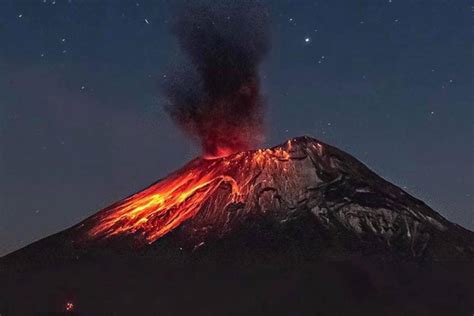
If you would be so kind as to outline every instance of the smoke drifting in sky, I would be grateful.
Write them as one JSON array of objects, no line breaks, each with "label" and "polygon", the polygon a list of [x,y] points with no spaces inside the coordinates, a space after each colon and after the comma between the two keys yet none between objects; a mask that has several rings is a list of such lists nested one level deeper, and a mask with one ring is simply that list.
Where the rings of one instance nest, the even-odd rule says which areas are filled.
[{"label": "smoke drifting in sky", "polygon": [[258,68],[270,49],[269,20],[265,7],[257,1],[240,0],[242,1],[188,1],[177,10],[172,29],[173,34],[177,37],[178,43],[189,63],[167,78],[162,88],[168,101],[166,108],[173,120],[187,133],[200,143],[206,156],[219,156],[251,148],[263,140],[263,120],[264,106],[260,90]]}]

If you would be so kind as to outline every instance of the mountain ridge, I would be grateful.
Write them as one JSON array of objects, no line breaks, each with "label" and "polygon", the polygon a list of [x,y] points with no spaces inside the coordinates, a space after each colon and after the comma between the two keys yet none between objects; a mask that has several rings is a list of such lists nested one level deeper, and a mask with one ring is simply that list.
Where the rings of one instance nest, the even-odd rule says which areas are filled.
[{"label": "mountain ridge", "polygon": [[[424,238],[432,239],[438,235],[442,235],[449,230],[456,238],[463,234],[472,243],[474,239],[472,232],[448,221],[420,200],[380,177],[351,155],[311,137],[303,136],[291,139],[281,145],[265,150],[255,150],[236,154],[223,158],[211,160],[196,158],[180,169],[140,191],[103,209],[68,229],[53,235],[76,235],[66,237],[70,242],[78,247],[95,242],[103,242],[104,235],[97,239],[88,235],[91,228],[97,225],[102,215],[108,212],[114,212],[120,204],[158,185],[169,178],[180,177],[182,173],[192,172],[203,164],[210,169],[221,168],[224,163],[230,171],[225,169],[222,176],[219,172],[218,177],[226,177],[240,185],[234,170],[256,173],[243,178],[254,180],[243,199],[225,206],[224,210],[215,207],[204,206],[191,217],[183,221],[179,230],[184,231],[184,238],[195,238],[199,231],[214,229],[218,235],[222,235],[226,230],[239,229],[233,225],[229,214],[237,214],[237,219],[250,215],[277,217],[282,221],[288,220],[299,209],[305,208],[316,218],[321,228],[329,231],[346,230],[352,233],[354,237],[367,236],[383,240],[388,247],[393,240],[405,243],[415,257],[420,256],[428,245]],[[473,244],[461,244],[453,247],[452,255],[463,255],[463,251],[470,255],[474,253]],[[222,199],[222,195],[229,195],[228,184],[223,182],[216,187],[215,195]],[[124,231],[121,237],[127,238],[134,235]],[[263,160],[263,164],[252,165],[258,159]],[[208,195],[207,200],[217,200],[214,196]],[[287,170],[287,174],[280,174],[280,168]],[[206,168],[203,173],[205,177],[208,172]],[[200,194],[193,191],[189,198],[194,194]],[[135,248],[138,243],[132,242]],[[235,163],[234,167],[228,162]]]}]

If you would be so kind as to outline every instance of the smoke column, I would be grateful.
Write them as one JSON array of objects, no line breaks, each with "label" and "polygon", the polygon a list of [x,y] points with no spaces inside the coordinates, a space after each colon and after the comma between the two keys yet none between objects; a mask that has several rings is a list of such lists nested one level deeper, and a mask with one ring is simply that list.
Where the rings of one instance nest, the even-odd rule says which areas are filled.
[{"label": "smoke column", "polygon": [[263,140],[263,118],[264,106],[259,85],[258,67],[270,49],[269,20],[265,7],[257,1],[242,0],[238,1],[194,1],[187,2],[179,8],[171,30],[176,37],[180,48],[188,60],[188,64],[184,65],[164,82],[162,89],[167,100],[166,109],[174,121],[187,133],[199,142],[205,155],[209,157],[217,157],[252,148]]}]

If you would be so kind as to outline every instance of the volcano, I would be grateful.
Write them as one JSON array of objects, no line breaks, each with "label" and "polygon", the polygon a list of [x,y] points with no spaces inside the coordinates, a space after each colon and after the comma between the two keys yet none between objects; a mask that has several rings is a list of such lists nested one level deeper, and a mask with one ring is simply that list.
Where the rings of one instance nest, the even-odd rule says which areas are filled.
[{"label": "volcano", "polygon": [[52,315],[61,314],[100,315],[243,315],[338,315],[342,314],[437,315],[472,313],[474,309],[474,233],[448,221],[421,201],[381,178],[349,154],[313,138],[298,137],[273,148],[242,152],[214,159],[197,158],[180,169],[143,190],[100,211],[71,228],[32,244],[0,259],[0,275],[3,285],[0,289],[0,315]]}]

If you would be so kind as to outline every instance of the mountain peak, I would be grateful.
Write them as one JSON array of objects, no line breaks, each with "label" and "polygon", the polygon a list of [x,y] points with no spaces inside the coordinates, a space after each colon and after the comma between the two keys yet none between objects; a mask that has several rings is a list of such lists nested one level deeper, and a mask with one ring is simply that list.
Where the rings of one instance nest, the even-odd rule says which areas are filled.
[{"label": "mountain peak", "polygon": [[257,219],[283,227],[307,217],[312,223],[309,228],[324,234],[341,248],[371,249],[397,256],[417,258],[432,256],[439,258],[473,255],[473,234],[448,221],[421,201],[381,178],[352,156],[307,135],[291,139],[275,147],[236,153],[229,156],[213,159],[197,158],[158,182],[98,212],[67,231],[67,237],[76,247],[85,248],[97,245],[132,245],[132,249],[152,245],[159,247],[161,239],[172,238],[177,246],[195,248],[212,240],[226,240]]},{"label": "mountain peak", "polygon": [[384,255],[407,258],[435,258],[440,260],[467,256],[474,257],[474,238],[472,232],[448,221],[421,201],[380,177],[352,156],[334,147],[306,135],[290,139],[275,147],[235,153],[226,157],[211,159],[198,158],[191,161],[180,169],[140,191],[101,210],[73,227],[17,252],[25,254],[42,247],[43,243],[54,244],[57,249],[67,248],[68,257],[99,247],[125,248],[131,251],[152,245],[154,249],[165,243],[177,248],[196,249],[196,246],[235,237],[249,227],[257,239],[262,228],[254,223],[265,223],[283,230],[292,225],[302,225],[322,238],[324,247],[334,247],[339,251],[367,250]]}]

